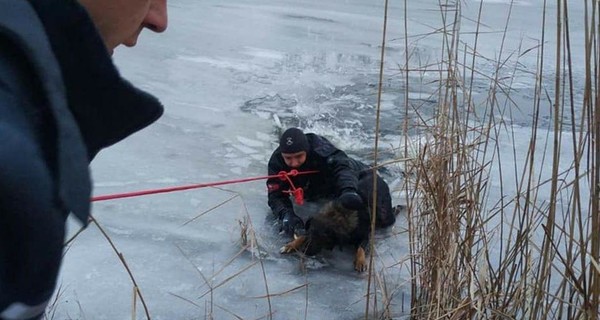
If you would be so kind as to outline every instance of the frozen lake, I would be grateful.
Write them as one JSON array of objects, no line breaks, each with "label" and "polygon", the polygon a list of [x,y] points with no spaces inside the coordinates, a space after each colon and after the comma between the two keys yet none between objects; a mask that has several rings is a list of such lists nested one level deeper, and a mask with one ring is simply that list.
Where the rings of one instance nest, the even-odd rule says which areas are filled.
[{"label": "frozen lake", "polygon": [[[309,1],[213,1],[181,0],[169,2],[169,28],[165,34],[143,33],[135,49],[120,48],[114,59],[125,77],[160,98],[167,110],[159,122],[100,154],[92,164],[96,195],[266,175],[267,160],[276,145],[278,128],[296,125],[327,136],[340,147],[368,163],[373,140],[384,4],[353,0]],[[153,319],[261,319],[272,313],[272,319],[364,319],[368,277],[353,271],[351,251],[326,253],[303,264],[297,256],[281,256],[277,251],[288,239],[280,235],[267,207],[264,181],[94,203],[93,214],[123,255],[140,288]],[[67,248],[56,303],[48,312],[55,319],[132,319],[133,286],[126,271],[97,227],[91,225]],[[475,99],[484,102],[496,67],[494,59],[510,61],[497,75],[517,91],[511,95],[516,101],[528,102],[533,97],[537,50],[518,56],[539,44],[541,25],[541,1],[516,1],[511,8],[508,1],[483,1],[483,22],[477,51],[493,60],[478,59],[476,68],[483,73],[474,76]],[[392,159],[401,140],[406,84],[398,69],[405,63],[404,1],[391,1],[385,59],[385,82],[382,100],[382,160]],[[399,318],[410,308],[405,220],[401,215],[393,228],[378,234],[376,268],[385,279],[393,315]],[[432,34],[443,25],[437,0],[408,1],[408,28],[411,65],[436,64],[441,57],[442,37]],[[410,76],[408,99],[420,105],[419,114],[429,116],[435,112],[438,72],[416,72]],[[254,233],[259,250],[243,250],[240,233],[245,222]],[[518,127],[528,127],[530,110],[506,106],[522,116],[513,116]],[[473,45],[474,22],[463,18],[463,42]],[[480,2],[463,1],[463,14],[475,20]],[[513,11],[502,53],[499,49],[509,9]],[[385,175],[389,183],[397,184],[401,175],[393,167]],[[139,303],[136,313],[138,319],[146,318]],[[76,223],[70,223],[71,234],[78,230]],[[381,310],[383,299],[379,295],[377,309]],[[526,136],[518,147],[527,148]],[[583,13],[576,6],[572,16]],[[402,198],[397,195],[395,204],[402,204]]]}]

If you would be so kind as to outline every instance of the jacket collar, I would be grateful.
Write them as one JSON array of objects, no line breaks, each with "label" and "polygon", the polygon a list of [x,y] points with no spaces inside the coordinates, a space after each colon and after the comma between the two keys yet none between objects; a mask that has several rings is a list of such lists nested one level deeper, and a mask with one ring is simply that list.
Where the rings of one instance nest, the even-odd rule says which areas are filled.
[{"label": "jacket collar", "polygon": [[103,148],[113,144],[154,122],[162,115],[163,107],[156,98],[136,88],[121,77],[113,62],[92,21],[83,7],[74,0],[29,0],[45,28],[53,51],[59,64],[65,85],[68,106],[77,122],[87,148],[88,156],[90,160]]}]

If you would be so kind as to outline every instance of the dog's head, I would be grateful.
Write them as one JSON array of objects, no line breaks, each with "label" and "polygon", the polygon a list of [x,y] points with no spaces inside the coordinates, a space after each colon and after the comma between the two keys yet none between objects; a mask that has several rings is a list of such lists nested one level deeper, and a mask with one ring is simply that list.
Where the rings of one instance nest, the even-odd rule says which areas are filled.
[{"label": "dog's head", "polygon": [[332,202],[325,205],[319,213],[308,219],[305,225],[306,230],[303,251],[306,255],[313,255],[317,254],[324,249],[331,250],[336,246],[341,246],[349,233],[356,228],[357,222],[357,216],[356,212],[347,210],[341,207],[336,202]]},{"label": "dog's head", "polygon": [[334,229],[320,216],[318,216],[309,219],[306,224],[306,240],[304,244],[303,252],[307,255],[317,255],[322,249],[332,250],[338,242],[337,235]]}]

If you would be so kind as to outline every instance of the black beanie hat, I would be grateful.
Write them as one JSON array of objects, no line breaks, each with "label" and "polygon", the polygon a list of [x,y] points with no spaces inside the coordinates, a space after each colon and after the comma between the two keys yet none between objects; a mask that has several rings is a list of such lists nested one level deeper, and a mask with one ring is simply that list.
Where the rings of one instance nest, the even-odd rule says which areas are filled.
[{"label": "black beanie hat", "polygon": [[297,128],[289,128],[283,133],[281,137],[279,146],[281,153],[295,153],[309,150],[309,144],[307,139],[303,131]]}]

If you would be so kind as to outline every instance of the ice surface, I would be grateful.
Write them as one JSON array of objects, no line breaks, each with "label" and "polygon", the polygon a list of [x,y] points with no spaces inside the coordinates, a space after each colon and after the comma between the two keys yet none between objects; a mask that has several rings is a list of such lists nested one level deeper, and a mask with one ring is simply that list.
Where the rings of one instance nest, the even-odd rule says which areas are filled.
[{"label": "ice surface", "polygon": [[[166,113],[156,124],[102,152],[92,164],[96,195],[266,175],[266,165],[281,127],[296,125],[327,136],[347,152],[368,162],[373,144],[383,10],[382,3],[356,0],[254,1],[179,0],[169,2],[170,25],[166,34],[143,33],[135,49],[118,49],[114,57],[125,78],[158,96],[165,105]],[[366,276],[353,271],[350,251],[332,251],[303,262],[297,256],[282,256],[277,251],[288,239],[280,235],[267,207],[265,183],[261,181],[95,203],[92,211],[130,267],[153,319],[258,319],[272,312],[274,319],[363,319],[367,286]],[[48,311],[56,319],[132,319],[133,286],[125,268],[97,227],[92,224],[69,245],[64,261],[55,305]],[[402,141],[398,129],[404,120],[405,87],[397,69],[405,63],[403,1],[391,2],[381,126],[381,161],[392,158]],[[402,215],[394,227],[378,235],[376,269],[385,273],[388,289],[392,290],[391,310],[399,317],[406,308],[410,289],[407,285],[408,269],[395,263],[404,260],[409,252]],[[422,37],[442,26],[437,0],[408,1],[411,62],[437,62],[441,40],[437,36]],[[541,1],[515,2],[504,54],[537,46],[541,21]],[[477,50],[488,57],[497,58],[510,1],[484,1],[483,19],[485,26]],[[435,112],[438,72],[425,72],[410,79],[409,100],[420,108],[421,115],[430,116]],[[523,117],[516,117],[517,142],[508,137],[501,141],[505,163],[518,168],[528,146],[530,110],[521,110]],[[508,74],[515,78],[513,98],[519,101],[530,101],[535,80],[509,68],[498,70],[498,79]],[[463,41],[472,45],[468,30],[474,30],[479,1],[467,1],[462,10],[473,20],[464,20]],[[520,70],[535,70],[536,56],[534,52],[520,57]],[[487,93],[491,80],[475,76],[473,88]],[[498,66],[480,59],[477,68],[493,76]],[[247,226],[250,248],[242,248],[242,226]],[[391,169],[387,181],[399,185],[400,173]],[[138,299],[136,319],[146,318]],[[78,230],[80,225],[69,221],[70,236]],[[394,202],[401,203],[404,196],[396,190]],[[475,95],[482,102],[488,97]]]}]

